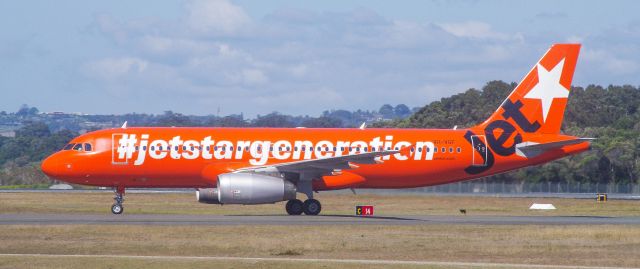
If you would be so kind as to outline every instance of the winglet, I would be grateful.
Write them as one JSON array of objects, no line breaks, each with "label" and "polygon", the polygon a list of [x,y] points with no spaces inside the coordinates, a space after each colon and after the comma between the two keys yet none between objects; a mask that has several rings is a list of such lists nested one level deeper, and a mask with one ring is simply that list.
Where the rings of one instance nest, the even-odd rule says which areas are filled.
[{"label": "winglet", "polygon": [[364,130],[366,127],[366,122],[364,122],[360,125],[359,129],[361,130]]},{"label": "winglet", "polygon": [[125,121],[121,127],[122,129],[126,129],[127,127],[127,121]]}]

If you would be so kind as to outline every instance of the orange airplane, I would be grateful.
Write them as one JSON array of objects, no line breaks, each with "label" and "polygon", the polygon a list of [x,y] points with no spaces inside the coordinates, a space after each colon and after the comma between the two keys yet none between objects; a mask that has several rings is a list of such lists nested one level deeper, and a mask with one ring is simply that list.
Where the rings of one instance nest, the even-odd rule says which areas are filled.
[{"label": "orange airplane", "polygon": [[[42,164],[42,171],[51,177],[82,185],[114,187],[115,195],[112,213],[120,215],[123,211],[123,197],[126,188],[195,188],[198,202],[214,204],[262,204],[286,201],[286,212],[291,215],[318,215],[321,210],[321,203],[313,198],[314,192],[351,188],[409,188],[442,184],[478,178],[550,161],[590,149],[590,139],[560,134],[560,129],[580,48],[580,44],[556,44],[551,47],[491,116],[485,122],[467,129],[367,129],[364,125],[356,129],[266,128],[185,128],[127,127],[126,123],[120,128],[95,131],[77,137],[61,150],[48,157]],[[298,192],[308,197],[304,202],[296,198]]]}]

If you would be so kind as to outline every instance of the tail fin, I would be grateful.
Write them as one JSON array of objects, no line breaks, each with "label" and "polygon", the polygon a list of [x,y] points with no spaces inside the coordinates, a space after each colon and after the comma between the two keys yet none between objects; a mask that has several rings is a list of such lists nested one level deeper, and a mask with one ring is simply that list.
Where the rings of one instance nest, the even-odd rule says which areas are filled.
[{"label": "tail fin", "polygon": [[484,127],[497,121],[507,121],[513,126],[518,126],[525,133],[559,134],[575,68],[581,44],[554,44],[523,79],[497,110],[483,123],[478,127]]}]

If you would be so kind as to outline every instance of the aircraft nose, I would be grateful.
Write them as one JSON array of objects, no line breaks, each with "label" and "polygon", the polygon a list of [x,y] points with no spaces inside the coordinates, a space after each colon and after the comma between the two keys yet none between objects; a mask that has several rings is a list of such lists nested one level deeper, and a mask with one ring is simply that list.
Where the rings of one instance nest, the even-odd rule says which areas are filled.
[{"label": "aircraft nose", "polygon": [[50,177],[55,177],[61,174],[61,168],[59,162],[55,156],[56,155],[52,155],[47,158],[42,162],[41,167],[43,173]]}]

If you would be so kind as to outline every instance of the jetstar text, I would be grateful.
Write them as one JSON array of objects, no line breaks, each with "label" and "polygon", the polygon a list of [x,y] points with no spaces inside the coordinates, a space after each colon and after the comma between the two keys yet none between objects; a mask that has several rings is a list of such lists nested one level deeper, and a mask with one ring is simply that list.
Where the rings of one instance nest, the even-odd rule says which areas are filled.
[{"label": "jetstar text", "polygon": [[433,160],[434,143],[427,141],[418,141],[414,143],[406,141],[394,141],[392,136],[376,137],[368,141],[331,141],[327,140],[315,141],[302,140],[290,141],[286,140],[268,141],[256,141],[240,140],[236,141],[222,140],[214,140],[211,135],[198,140],[192,139],[184,139],[180,136],[176,136],[169,140],[158,139],[152,140],[148,134],[135,135],[122,133],[113,135],[114,145],[113,154],[114,160],[125,161],[131,160],[135,157],[134,165],[142,165],[147,157],[158,160],[167,158],[176,159],[187,159],[191,160],[200,158],[204,159],[227,160],[234,159],[239,160],[248,157],[251,165],[265,165],[270,157],[279,160],[296,160],[322,158],[328,158],[370,152],[376,152],[402,149],[406,147],[413,147],[410,151],[383,156],[381,160],[388,160],[392,157],[398,160]]}]

